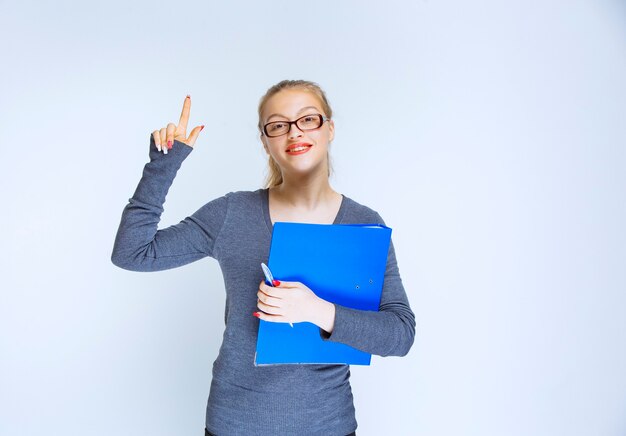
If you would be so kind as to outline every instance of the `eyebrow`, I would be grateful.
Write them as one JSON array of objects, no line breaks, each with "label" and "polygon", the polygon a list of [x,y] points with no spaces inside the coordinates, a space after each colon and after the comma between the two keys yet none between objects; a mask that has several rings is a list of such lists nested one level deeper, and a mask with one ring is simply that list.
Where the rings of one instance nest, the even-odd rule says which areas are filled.
[{"label": "eyebrow", "polygon": [[[296,113],[299,114],[307,110],[311,109],[320,110],[316,107],[312,106],[308,106],[301,109]],[[275,113],[267,117],[266,121],[268,121],[273,117],[277,116],[285,118],[288,118],[284,115]]]}]

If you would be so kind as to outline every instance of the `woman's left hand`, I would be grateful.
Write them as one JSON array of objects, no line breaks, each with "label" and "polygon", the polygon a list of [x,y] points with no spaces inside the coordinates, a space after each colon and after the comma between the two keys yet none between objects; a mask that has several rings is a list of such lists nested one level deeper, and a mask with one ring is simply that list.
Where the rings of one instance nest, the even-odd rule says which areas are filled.
[{"label": "woman's left hand", "polygon": [[257,306],[262,312],[254,312],[256,316],[265,321],[289,323],[310,322],[317,325],[324,330],[331,333],[334,325],[335,308],[333,304],[318,297],[305,284],[298,282],[283,282],[275,281],[275,287],[268,286],[263,280],[259,286]]}]

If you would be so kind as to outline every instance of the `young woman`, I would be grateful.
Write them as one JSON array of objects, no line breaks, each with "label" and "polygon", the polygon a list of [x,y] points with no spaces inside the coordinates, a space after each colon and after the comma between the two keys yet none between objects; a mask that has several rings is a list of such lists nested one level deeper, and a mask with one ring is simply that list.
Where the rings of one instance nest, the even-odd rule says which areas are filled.
[{"label": "young woman", "polygon": [[415,321],[401,281],[392,242],[389,251],[379,312],[354,310],[322,300],[304,284],[297,282],[277,282],[274,288],[265,285],[259,264],[267,261],[274,221],[329,224],[384,223],[378,213],[333,190],[329,182],[329,146],[334,136],[332,112],[324,92],[313,82],[285,80],[271,87],[261,99],[258,110],[260,139],[270,159],[267,187],[256,191],[232,192],[208,203],[176,225],[157,230],[166,195],[181,164],[191,152],[203,126],[196,127],[186,136],[191,104],[189,95],[185,100],[179,122],[153,132],[150,143],[150,157],[135,193],[124,208],[112,255],[113,264],[132,271],[157,271],[178,267],[208,256],[218,259],[224,278],[227,297],[223,342],[214,365],[206,417],[206,434],[225,435],[353,435],[357,427],[347,365],[288,365],[254,366],[254,359],[259,320],[287,323],[309,322],[318,326],[324,340],[344,343],[371,354],[404,356],[414,341]]}]

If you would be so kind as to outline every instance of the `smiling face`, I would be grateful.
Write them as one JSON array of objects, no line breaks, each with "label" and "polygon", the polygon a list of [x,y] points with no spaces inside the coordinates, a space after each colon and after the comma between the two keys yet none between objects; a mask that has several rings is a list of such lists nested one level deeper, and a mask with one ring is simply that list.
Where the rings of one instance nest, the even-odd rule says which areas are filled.
[{"label": "smiling face", "polygon": [[[269,154],[279,167],[284,177],[288,175],[301,176],[316,174],[323,174],[328,178],[328,147],[334,136],[334,125],[332,120],[327,120],[318,129],[302,131],[294,124],[290,125],[290,129],[286,134],[275,137],[268,137],[261,132],[261,138],[265,151]],[[262,112],[262,125],[276,121],[294,121],[304,116],[320,114],[326,116],[318,97],[311,92],[299,89],[290,89],[280,91],[267,100]]]}]

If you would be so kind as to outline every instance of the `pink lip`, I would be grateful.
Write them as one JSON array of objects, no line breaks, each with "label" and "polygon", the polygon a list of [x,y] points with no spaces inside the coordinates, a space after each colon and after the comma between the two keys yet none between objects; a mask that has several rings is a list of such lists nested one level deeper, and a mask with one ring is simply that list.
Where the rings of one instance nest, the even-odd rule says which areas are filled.
[{"label": "pink lip", "polygon": [[[297,155],[305,153],[309,151],[312,146],[312,144],[308,143],[297,143],[291,145],[287,147],[286,152],[292,155]],[[306,149],[295,152],[293,150],[300,147],[304,146],[308,147]]]}]

